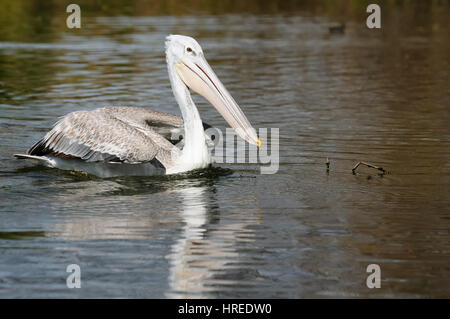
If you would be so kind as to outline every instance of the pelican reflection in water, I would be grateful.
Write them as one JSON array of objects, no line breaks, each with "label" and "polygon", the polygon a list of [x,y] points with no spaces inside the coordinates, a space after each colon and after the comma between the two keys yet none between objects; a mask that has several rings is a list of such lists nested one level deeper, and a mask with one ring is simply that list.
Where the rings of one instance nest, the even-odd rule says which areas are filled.
[{"label": "pelican reflection in water", "polygon": [[[174,174],[207,167],[212,162],[208,151],[205,130],[208,125],[202,122],[198,111],[190,95],[189,88],[206,98],[219,112],[240,137],[249,143],[260,146],[260,142],[254,129],[238,105],[214,73],[205,58],[202,49],[194,38],[178,35],[171,35],[166,38],[166,58],[172,90],[183,117],[135,107],[106,107],[88,111],[76,111],[65,116],[39,141],[29,149],[27,154],[14,154],[18,158],[39,160],[49,166],[62,169],[82,171],[91,174],[104,177],[127,175],[153,175]],[[183,142],[171,139],[175,132],[180,132],[184,129]]]}]

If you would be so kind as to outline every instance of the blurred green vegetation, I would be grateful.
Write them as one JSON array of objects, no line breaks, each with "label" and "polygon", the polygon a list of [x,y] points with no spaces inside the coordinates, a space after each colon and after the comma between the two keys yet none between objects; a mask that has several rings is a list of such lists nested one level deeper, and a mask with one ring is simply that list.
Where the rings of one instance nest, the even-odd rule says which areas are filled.
[{"label": "blurred green vegetation", "polygon": [[44,237],[46,236],[45,232],[39,231],[24,231],[22,232],[0,232],[0,239],[3,240],[20,240],[27,239],[35,237]]},{"label": "blurred green vegetation", "polygon": [[[0,21],[7,20],[11,21],[20,18],[33,16],[37,18],[41,16],[51,14],[57,11],[64,12],[68,4],[73,3],[79,4],[85,15],[134,15],[141,16],[164,15],[209,14],[243,13],[260,14],[291,13],[302,11],[318,12],[331,14],[338,13],[345,13],[350,15],[355,12],[359,12],[369,4],[375,2],[371,0],[78,0],[74,1],[62,0],[0,0]],[[426,1],[416,0],[382,0],[376,1],[381,7],[398,6],[418,6],[422,7],[439,6],[449,6],[449,0],[430,0]]]},{"label": "blurred green vegetation", "polygon": [[[82,12],[82,17],[111,16],[123,15],[136,16],[175,15],[191,15],[242,14],[301,14],[317,16],[326,16],[339,21],[359,19],[365,14],[365,7],[374,0],[264,0],[211,0],[77,0],[73,1],[63,0],[0,0],[0,41],[31,41],[35,42],[52,40],[56,33],[65,29],[66,8],[69,3],[76,3],[80,5]],[[390,11],[385,9],[394,6],[398,7],[413,8],[415,15],[423,16],[436,11],[444,11],[448,18],[450,0],[431,0],[427,1],[411,0],[383,0],[376,2],[382,6],[383,14]]]}]

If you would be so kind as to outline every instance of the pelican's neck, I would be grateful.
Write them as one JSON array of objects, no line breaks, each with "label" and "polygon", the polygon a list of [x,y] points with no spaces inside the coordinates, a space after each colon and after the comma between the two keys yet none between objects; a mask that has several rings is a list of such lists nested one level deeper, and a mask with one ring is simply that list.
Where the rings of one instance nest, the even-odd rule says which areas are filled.
[{"label": "pelican's neck", "polygon": [[174,63],[169,55],[167,55],[167,60],[169,75],[174,96],[180,108],[184,122],[184,146],[182,152],[182,157],[181,161],[187,165],[194,166],[190,169],[205,167],[209,162],[209,158],[203,126],[203,124],[196,106],[192,99],[189,91],[176,72],[174,67]]}]

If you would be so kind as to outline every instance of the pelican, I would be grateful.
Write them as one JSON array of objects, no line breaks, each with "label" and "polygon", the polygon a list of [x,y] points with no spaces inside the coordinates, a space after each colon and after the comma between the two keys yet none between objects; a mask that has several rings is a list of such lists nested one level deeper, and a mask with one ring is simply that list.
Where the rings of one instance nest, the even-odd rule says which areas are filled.
[{"label": "pelican", "polygon": [[[38,160],[51,167],[79,171],[100,176],[141,175],[154,175],[175,174],[208,167],[211,162],[205,131],[209,126],[202,122],[198,110],[191,97],[189,89],[199,94],[212,104],[240,137],[249,143],[260,147],[261,143],[255,131],[241,109],[210,67],[204,56],[202,48],[194,38],[180,35],[169,35],[165,41],[166,59],[170,81],[173,93],[181,111],[182,117],[141,108],[117,106],[99,108],[91,111],[76,111],[68,114],[58,121],[50,131],[24,154],[14,154],[16,158]],[[184,128],[183,146],[170,139],[170,133]]]}]

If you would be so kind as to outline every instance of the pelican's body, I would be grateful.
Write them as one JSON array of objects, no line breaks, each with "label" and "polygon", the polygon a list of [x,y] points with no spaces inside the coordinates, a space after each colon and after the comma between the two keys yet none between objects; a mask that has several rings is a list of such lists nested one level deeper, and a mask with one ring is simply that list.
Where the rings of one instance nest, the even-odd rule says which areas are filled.
[{"label": "pelican's body", "polygon": [[[204,130],[205,126],[191,97],[188,87],[205,97],[218,110],[241,137],[253,144],[260,145],[259,139],[244,114],[209,66],[204,57],[200,45],[191,37],[172,35],[166,39],[166,59],[173,93],[181,109],[182,117],[135,107],[106,107],[88,111],[79,111],[71,113],[62,118],[44,138],[31,147],[26,155],[16,154],[16,157],[40,160],[52,167],[81,171],[99,176],[138,175],[151,175],[174,174],[207,167],[211,162]],[[184,128],[183,147],[176,143],[178,137]]]}]

